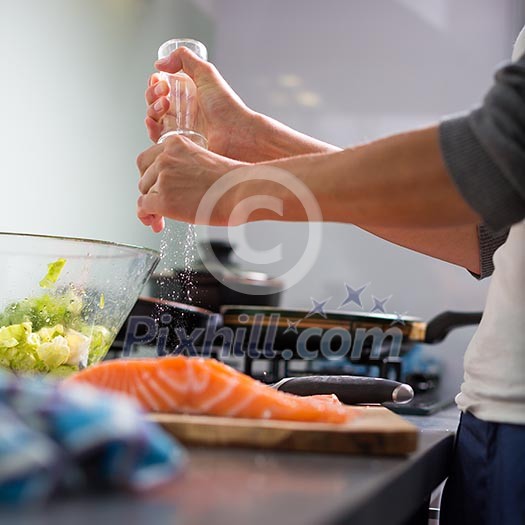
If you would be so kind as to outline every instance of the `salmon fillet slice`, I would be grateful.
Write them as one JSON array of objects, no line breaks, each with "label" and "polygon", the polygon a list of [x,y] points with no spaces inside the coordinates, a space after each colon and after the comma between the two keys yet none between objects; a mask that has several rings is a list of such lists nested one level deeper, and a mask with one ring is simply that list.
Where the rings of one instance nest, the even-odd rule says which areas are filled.
[{"label": "salmon fillet slice", "polygon": [[159,358],[127,359],[107,361],[85,369],[67,378],[63,383],[87,383],[102,389],[123,393],[137,400],[144,410],[154,412],[184,413],[232,417],[331,423],[345,423],[354,416],[352,409],[340,403],[336,396],[314,396],[302,397],[278,391],[214,359],[182,356],[168,356]]}]

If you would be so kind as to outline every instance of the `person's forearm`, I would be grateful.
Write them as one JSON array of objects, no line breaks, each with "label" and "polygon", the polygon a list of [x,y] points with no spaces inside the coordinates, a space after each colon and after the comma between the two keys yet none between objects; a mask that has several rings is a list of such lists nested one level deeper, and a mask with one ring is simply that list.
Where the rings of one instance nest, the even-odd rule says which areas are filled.
[{"label": "person's forearm", "polygon": [[[385,139],[334,155],[319,155],[269,163],[287,169],[301,177],[305,177],[309,186],[324,204],[322,208],[324,219],[339,222],[351,222],[384,239],[405,247],[467,268],[475,273],[479,273],[479,245],[477,231],[477,217],[462,201],[450,180],[442,162],[435,128]],[[302,153],[308,153],[302,147],[303,142],[294,142],[291,135],[286,139],[282,134],[280,139],[283,157],[291,154],[290,150],[285,152],[286,147]],[[316,141],[307,146],[327,153],[339,150],[334,147],[324,148],[322,143]],[[285,214],[289,220],[301,220],[301,211],[288,210]],[[253,214],[252,220],[269,219],[262,213]],[[246,191],[250,192],[256,189],[246,187]]]},{"label": "person's forearm", "polygon": [[[354,148],[328,154],[306,155],[270,162],[265,164],[286,170],[293,174],[311,190],[319,203],[325,221],[351,223],[364,227],[411,228],[438,228],[477,224],[480,218],[463,200],[447,172],[440,153],[437,128],[433,127],[408,133],[396,135]],[[290,193],[282,189],[281,196],[285,203],[284,220],[296,221],[304,219],[304,211],[300,202],[293,198]],[[264,181],[252,181],[239,187],[250,194],[260,189],[263,195]],[[254,215],[253,220],[267,220],[263,213]]]},{"label": "person's forearm", "polygon": [[255,149],[257,153],[257,162],[269,161],[306,154],[327,153],[341,151],[340,148],[319,140],[297,131],[267,116],[255,113],[253,118],[255,123],[254,128],[256,131],[254,135],[255,143]]},{"label": "person's forearm", "polygon": [[[447,227],[439,229],[416,228],[412,226],[395,228],[360,224],[361,228],[381,238],[407,248],[466,268],[475,273],[479,273],[480,269],[479,245],[477,224],[457,227]],[[332,153],[343,150],[334,146],[310,137],[294,130],[268,117],[261,115],[257,115],[258,126],[260,141],[261,157],[270,160],[314,153]]]},{"label": "person's forearm", "polygon": [[403,247],[465,268],[477,275],[481,274],[478,228],[474,224],[464,226],[426,229],[428,228],[390,228],[372,227],[362,228],[378,237]]}]

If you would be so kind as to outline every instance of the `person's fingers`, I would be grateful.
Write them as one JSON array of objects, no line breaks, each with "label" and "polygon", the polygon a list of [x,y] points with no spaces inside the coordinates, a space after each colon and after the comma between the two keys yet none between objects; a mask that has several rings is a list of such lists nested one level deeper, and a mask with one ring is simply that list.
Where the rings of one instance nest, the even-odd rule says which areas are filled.
[{"label": "person's fingers", "polygon": [[166,113],[170,107],[170,103],[168,99],[164,96],[162,96],[147,108],[147,113],[146,111],[147,116],[156,121],[159,121]]},{"label": "person's fingers", "polygon": [[150,139],[154,142],[158,142],[163,130],[163,126],[158,122],[152,118],[146,116],[145,123]]},{"label": "person's fingers", "polygon": [[163,145],[156,144],[139,154],[136,161],[137,165],[142,176],[146,171],[153,163],[159,154],[163,149]]},{"label": "person's fingers", "polygon": [[141,209],[138,203],[140,201],[137,201],[137,209],[136,213],[139,220],[146,226],[151,226],[159,219],[159,215],[154,214],[145,212]]},{"label": "person's fingers", "polygon": [[161,216],[153,214],[147,214],[145,215],[138,215],[139,220],[146,226],[151,227],[154,232],[157,233],[161,232],[164,228],[165,224],[164,218]]},{"label": "person's fingers", "polygon": [[151,225],[153,232],[158,233],[162,232],[164,230],[165,226],[165,221],[164,217],[160,216],[154,216],[155,218]]},{"label": "person's fingers", "polygon": [[151,105],[155,103],[155,101],[161,97],[169,95],[169,87],[167,83],[163,80],[158,80],[153,84],[148,87],[145,92],[145,98],[148,105]]},{"label": "person's fingers", "polygon": [[160,71],[171,73],[175,73],[182,70],[194,80],[197,74],[208,72],[212,73],[211,65],[206,61],[201,59],[197,55],[187,48],[181,47],[172,52],[169,56],[155,62],[155,67]]},{"label": "person's fingers", "polygon": [[158,172],[159,172],[157,163],[152,163],[143,174],[139,181],[138,186],[140,193],[144,194],[144,195],[148,193],[157,181],[158,177]]},{"label": "person's fingers", "polygon": [[151,86],[160,81],[160,77],[159,73],[154,73],[152,74],[151,74],[148,80],[148,86]]},{"label": "person's fingers", "polygon": [[162,134],[162,127],[159,123],[160,120],[169,108],[169,102],[166,97],[169,93],[169,88],[166,82],[162,81],[158,73],[155,73],[150,76],[145,94],[145,98],[148,105],[145,123],[150,139],[156,143]]},{"label": "person's fingers", "polygon": [[137,215],[140,219],[145,218],[148,216],[155,215],[160,216],[159,212],[158,214],[160,203],[160,194],[156,192],[151,192],[144,195],[139,195],[137,202]]},{"label": "person's fingers", "polygon": [[143,216],[138,215],[139,220],[146,226],[151,226],[151,225],[155,219],[156,216],[152,214],[148,214],[146,215],[141,215]]}]

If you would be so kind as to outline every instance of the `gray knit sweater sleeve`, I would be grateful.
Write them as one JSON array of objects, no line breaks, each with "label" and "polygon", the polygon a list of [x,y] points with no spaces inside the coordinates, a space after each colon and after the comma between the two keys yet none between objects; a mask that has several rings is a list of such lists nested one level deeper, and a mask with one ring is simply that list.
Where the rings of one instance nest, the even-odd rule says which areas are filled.
[{"label": "gray knit sweater sleeve", "polygon": [[467,203],[480,214],[484,222],[478,229],[480,244],[481,278],[493,273],[492,254],[506,239],[509,227],[525,218],[525,54],[519,60],[500,69],[495,76],[495,83],[485,98],[482,105],[470,113],[440,123],[440,138],[442,153],[450,175]]}]

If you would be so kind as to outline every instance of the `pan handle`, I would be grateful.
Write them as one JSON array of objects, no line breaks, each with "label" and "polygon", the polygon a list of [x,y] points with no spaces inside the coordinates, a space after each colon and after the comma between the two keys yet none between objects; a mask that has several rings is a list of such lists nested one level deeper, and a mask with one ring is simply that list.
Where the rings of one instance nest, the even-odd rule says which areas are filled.
[{"label": "pan handle", "polygon": [[446,311],[438,315],[428,322],[425,335],[425,343],[431,344],[440,342],[445,339],[449,332],[454,329],[460,327],[479,324],[481,320],[483,312],[464,312]]}]

